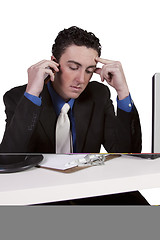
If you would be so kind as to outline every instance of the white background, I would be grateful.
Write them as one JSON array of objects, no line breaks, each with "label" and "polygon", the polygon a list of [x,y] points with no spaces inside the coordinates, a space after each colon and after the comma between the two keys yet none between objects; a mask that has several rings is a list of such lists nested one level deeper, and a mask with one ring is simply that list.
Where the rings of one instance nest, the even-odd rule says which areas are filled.
[{"label": "white background", "polygon": [[[93,32],[100,38],[102,46],[102,57],[108,59],[121,61],[126,77],[132,97],[139,112],[142,129],[143,145],[142,152],[151,152],[151,121],[152,77],[154,73],[160,71],[159,57],[160,53],[159,10],[159,0],[154,0],[150,1],[146,0],[136,0],[132,1],[122,0],[100,0],[96,1],[92,0],[81,0],[77,1],[73,0],[63,0],[59,1],[49,0],[42,1],[38,0],[28,0],[24,1],[20,0],[7,0],[0,3],[0,92],[0,141],[2,138],[5,127],[5,117],[3,101],[3,94],[12,87],[27,83],[27,68],[33,64],[43,59],[50,59],[52,45],[56,36],[60,30],[75,25]],[[115,103],[116,94],[112,88],[112,97]],[[93,79],[99,80],[98,76],[94,74]]]}]

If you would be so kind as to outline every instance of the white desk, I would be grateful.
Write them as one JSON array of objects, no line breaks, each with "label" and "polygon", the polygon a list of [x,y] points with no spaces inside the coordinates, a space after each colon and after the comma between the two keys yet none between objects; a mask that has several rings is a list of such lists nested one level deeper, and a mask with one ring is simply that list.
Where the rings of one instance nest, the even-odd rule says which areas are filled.
[{"label": "white desk", "polygon": [[[79,198],[103,195],[138,190],[153,188],[160,188],[160,158],[153,160],[148,160],[125,156],[106,161],[104,165],[91,167],[70,174],[53,171],[40,168],[33,168],[26,171],[8,174],[0,174],[0,205],[26,205],[58,201]],[[47,155],[43,154],[45,158]]]}]

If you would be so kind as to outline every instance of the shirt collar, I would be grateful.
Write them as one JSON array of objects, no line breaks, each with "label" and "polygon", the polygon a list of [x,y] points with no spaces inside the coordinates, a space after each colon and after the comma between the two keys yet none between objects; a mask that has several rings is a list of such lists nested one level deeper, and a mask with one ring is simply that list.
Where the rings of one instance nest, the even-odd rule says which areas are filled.
[{"label": "shirt collar", "polygon": [[[59,94],[54,90],[52,86],[51,82],[50,80],[47,84],[48,89],[53,103],[56,113],[58,116],[60,113],[61,109],[66,102],[63,100],[61,96],[59,96]],[[71,99],[67,102],[70,106],[71,110],[72,110],[74,103],[75,99]]]}]

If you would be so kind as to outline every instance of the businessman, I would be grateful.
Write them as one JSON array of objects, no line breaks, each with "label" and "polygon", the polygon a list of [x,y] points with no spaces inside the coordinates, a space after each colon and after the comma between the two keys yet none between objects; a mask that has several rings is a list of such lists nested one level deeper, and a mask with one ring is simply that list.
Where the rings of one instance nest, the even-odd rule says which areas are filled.
[{"label": "businessman", "polygon": [[[23,86],[16,87],[7,92],[4,96],[4,101],[6,109],[6,127],[0,150],[2,152],[26,152],[57,153],[62,152],[57,150],[57,144],[63,140],[57,140],[58,133],[56,129],[59,115],[64,104],[68,103],[70,108],[68,114],[70,123],[71,143],[70,150],[65,150],[69,152],[79,153],[88,152],[92,153],[99,152],[102,143],[107,152],[129,152],[141,152],[141,130],[138,113],[134,104],[131,98],[121,63],[119,62],[100,58],[101,52],[101,46],[99,40],[94,34],[81,29],[77,27],[71,27],[60,32],[57,37],[52,47],[52,56],[50,60],[43,60],[35,64],[28,69],[28,84]],[[104,80],[117,91],[117,114],[115,114],[110,94],[109,88],[103,84]],[[102,82],[90,81],[94,72],[98,74]],[[98,68],[96,63],[101,63],[102,67]]]},{"label": "businessman", "polygon": [[[101,46],[99,40],[94,34],[74,26],[63,30],[59,33],[52,47],[52,56],[50,60],[43,60],[35,64],[28,69],[28,81],[27,85],[16,87],[7,92],[4,96],[5,109],[6,115],[6,127],[3,139],[0,148],[0,152],[58,153],[84,153],[98,153],[102,143],[107,152],[113,153],[128,152],[141,152],[141,128],[138,113],[134,104],[131,98],[121,63],[117,61],[113,61],[101,58]],[[106,196],[68,201],[57,203],[51,203],[51,205],[64,205],[68,204],[89,205],[148,205],[147,201],[137,192],[131,192]],[[102,83],[105,81],[117,91],[117,113],[115,114],[110,94],[109,88]],[[62,113],[62,109],[67,104],[68,110],[65,114],[66,123],[61,120],[65,124],[58,126]],[[90,81],[94,73],[98,74],[102,82]],[[96,63],[101,63],[102,67],[98,68]],[[63,129],[65,125],[69,126],[67,131]],[[65,138],[65,133],[70,134],[69,138]],[[64,145],[61,149],[62,141]],[[67,145],[69,148],[64,149]]]}]

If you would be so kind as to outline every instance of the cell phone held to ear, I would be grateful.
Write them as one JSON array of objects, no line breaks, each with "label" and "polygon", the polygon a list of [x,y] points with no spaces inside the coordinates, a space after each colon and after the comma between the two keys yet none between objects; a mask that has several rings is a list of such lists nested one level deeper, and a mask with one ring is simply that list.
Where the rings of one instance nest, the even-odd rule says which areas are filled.
[{"label": "cell phone held to ear", "polygon": [[[45,79],[44,78],[44,83],[47,84],[48,82],[49,80],[50,82],[50,76],[49,73]],[[50,67],[47,67],[52,70],[53,73],[55,73],[54,69]]]},{"label": "cell phone held to ear", "polygon": [[[47,84],[48,82],[49,80],[50,82],[50,75],[48,73],[48,76],[44,79],[44,83]],[[53,73],[57,72],[52,68],[50,67],[47,68],[51,70],[52,70]],[[54,58],[53,61],[57,63],[59,62]]]}]

